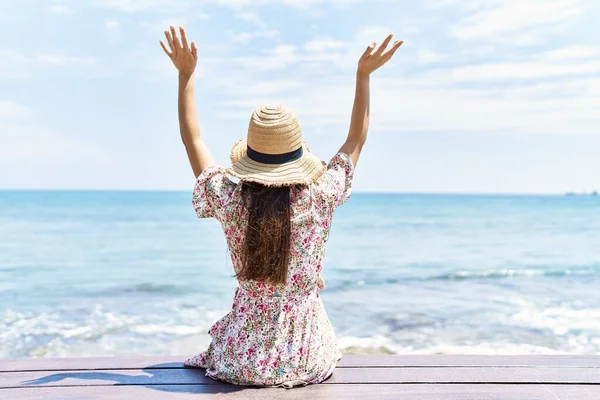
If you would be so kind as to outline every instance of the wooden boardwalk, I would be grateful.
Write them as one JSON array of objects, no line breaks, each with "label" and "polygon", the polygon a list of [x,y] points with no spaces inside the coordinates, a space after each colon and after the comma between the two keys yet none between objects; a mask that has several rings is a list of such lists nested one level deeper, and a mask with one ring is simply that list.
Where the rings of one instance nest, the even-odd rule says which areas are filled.
[{"label": "wooden boardwalk", "polygon": [[186,357],[126,357],[31,359],[0,360],[0,400],[22,399],[195,399],[219,398],[251,400],[256,399],[324,399],[481,400],[600,400],[600,356],[465,356],[443,355],[420,356],[414,355],[399,356],[377,355],[368,356],[346,355],[339,364],[333,376],[323,384],[291,389],[264,389],[236,386],[217,382],[204,376],[204,370],[183,368],[181,361]]}]

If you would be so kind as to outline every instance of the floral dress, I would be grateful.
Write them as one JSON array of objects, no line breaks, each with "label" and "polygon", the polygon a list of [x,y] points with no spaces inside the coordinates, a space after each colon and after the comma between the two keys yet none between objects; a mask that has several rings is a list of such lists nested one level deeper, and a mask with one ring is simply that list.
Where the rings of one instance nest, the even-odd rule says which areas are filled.
[{"label": "floral dress", "polygon": [[[337,362],[342,356],[332,327],[319,294],[324,254],[334,210],[350,197],[353,174],[353,163],[345,153],[338,153],[331,160],[322,176],[313,184],[303,187],[294,187],[290,192],[291,222],[291,251],[286,284],[273,285],[255,281],[240,281],[235,293],[232,310],[209,329],[212,340],[207,350],[184,361],[184,366],[206,368],[206,376],[240,385],[277,386],[289,387],[321,382],[332,374]],[[229,179],[223,167],[213,166],[205,169],[197,179],[193,194],[193,205],[199,218],[213,217],[221,222],[231,255],[233,266],[236,272],[241,268],[241,256],[248,214],[244,206],[241,190],[242,185]]]}]

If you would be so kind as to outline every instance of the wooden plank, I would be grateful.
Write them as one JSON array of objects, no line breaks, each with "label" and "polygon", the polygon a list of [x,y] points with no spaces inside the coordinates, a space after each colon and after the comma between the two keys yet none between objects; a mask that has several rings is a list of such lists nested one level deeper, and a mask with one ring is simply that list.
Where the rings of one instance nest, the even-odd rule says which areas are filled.
[{"label": "wooden plank", "polygon": [[42,370],[49,371],[72,370],[119,369],[183,368],[183,361],[188,358],[184,356],[134,356],[130,357],[80,357],[58,358],[29,358],[0,360],[0,372],[9,371],[23,371]]},{"label": "wooden plank", "polygon": [[544,385],[545,389],[554,395],[557,399],[564,400],[583,400],[592,399],[596,400],[600,399],[600,385],[567,385],[569,386],[561,385]]},{"label": "wooden plank", "polygon": [[600,368],[600,355],[484,355],[450,355],[446,354],[426,355],[345,355],[338,364],[338,368],[351,367],[409,367],[458,366],[483,367],[487,366],[510,367],[591,367]]},{"label": "wooden plank", "polygon": [[265,400],[274,399],[297,400],[335,400],[342,399],[347,400],[358,399],[362,400],[379,399],[424,400],[595,400],[600,399],[600,386],[579,386],[569,385],[565,386],[521,385],[421,385],[402,385],[398,384],[380,385],[362,385],[312,385],[289,390],[276,388],[270,389],[241,388],[228,385],[201,385],[153,386],[149,387],[139,386],[67,387],[0,389],[0,398],[15,400],[72,400],[91,399],[114,400],[121,399],[168,400],[225,398],[232,400]]},{"label": "wooden plank", "polygon": [[[600,384],[600,368],[531,368],[459,367],[449,368],[445,367],[419,368],[403,367],[405,368],[346,368],[336,370],[333,375],[325,384],[378,384],[401,383],[405,384],[416,383],[518,383],[527,384],[536,383],[559,384]],[[0,373],[0,388],[5,388],[36,385],[57,386],[143,385],[172,384],[197,384],[212,385],[220,383],[205,376],[205,371],[201,369],[174,369],[128,370],[63,371],[59,372],[35,371],[10,372]]]},{"label": "wooden plank", "polygon": [[[418,367],[449,366],[480,367],[489,366],[506,367],[510,366],[531,367],[551,367],[555,366],[600,368],[600,356],[592,355],[587,356],[565,355],[552,356],[538,355],[512,356],[458,355],[345,355],[338,364],[338,368],[373,367]],[[183,368],[182,362],[189,356],[135,356],[133,357],[92,357],[70,358],[35,358],[0,360],[0,371],[16,371],[41,370],[52,371],[66,370],[123,369],[146,369]]]},{"label": "wooden plank", "polygon": [[518,383],[527,384],[536,383],[559,384],[600,384],[600,369],[594,368],[557,368],[553,367],[539,368],[506,367],[502,368],[492,367],[441,367],[419,368],[408,367],[397,368],[346,368],[336,370],[328,383],[340,383],[425,383]]}]

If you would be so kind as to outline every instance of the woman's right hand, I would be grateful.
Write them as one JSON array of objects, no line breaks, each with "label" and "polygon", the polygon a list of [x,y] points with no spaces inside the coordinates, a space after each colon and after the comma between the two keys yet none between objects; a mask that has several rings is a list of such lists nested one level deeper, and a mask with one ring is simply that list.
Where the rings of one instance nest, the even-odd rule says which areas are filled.
[{"label": "woman's right hand", "polygon": [[362,75],[369,75],[389,61],[397,50],[405,42],[401,41],[395,41],[393,45],[389,50],[385,51],[393,36],[391,33],[376,51],[372,51],[376,48],[376,42],[373,42],[365,51],[359,60],[357,72]]},{"label": "woman's right hand", "polygon": [[197,52],[197,48],[193,40],[189,46],[184,28],[180,26],[181,42],[179,39],[176,31],[174,27],[171,25],[169,30],[165,30],[165,35],[169,49],[168,49],[161,39],[160,44],[164,51],[171,60],[178,71],[180,75],[191,76],[195,69],[198,57]]}]

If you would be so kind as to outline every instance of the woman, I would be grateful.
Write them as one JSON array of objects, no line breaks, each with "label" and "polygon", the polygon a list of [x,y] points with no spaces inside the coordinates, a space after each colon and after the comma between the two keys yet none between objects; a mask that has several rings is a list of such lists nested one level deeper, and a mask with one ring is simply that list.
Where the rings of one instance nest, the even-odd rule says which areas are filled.
[{"label": "woman", "polygon": [[[184,366],[206,368],[206,376],[242,385],[275,386],[290,387],[303,384],[318,383],[330,376],[342,356],[319,294],[324,285],[321,276],[323,257],[334,211],[350,197],[353,172],[366,139],[369,121],[369,75],[391,59],[403,42],[398,40],[386,51],[393,35],[388,36],[376,51],[374,43],[367,48],[358,63],[355,98],[348,137],[338,152],[327,165],[309,152],[302,139],[302,131],[297,117],[291,109],[278,105],[265,105],[255,110],[251,118],[246,138],[237,142],[231,152],[232,167],[226,168],[216,165],[200,135],[193,94],[194,72],[198,57],[195,42],[188,43],[184,29],[180,27],[180,36],[172,26],[165,33],[167,44],[159,42],[179,72],[178,110],[181,135],[194,173],[197,178],[193,194],[193,205],[199,218],[215,217],[222,224],[239,284],[235,294],[232,310],[209,329],[212,340],[208,350],[186,360]],[[240,178],[236,184],[230,177]]]}]

